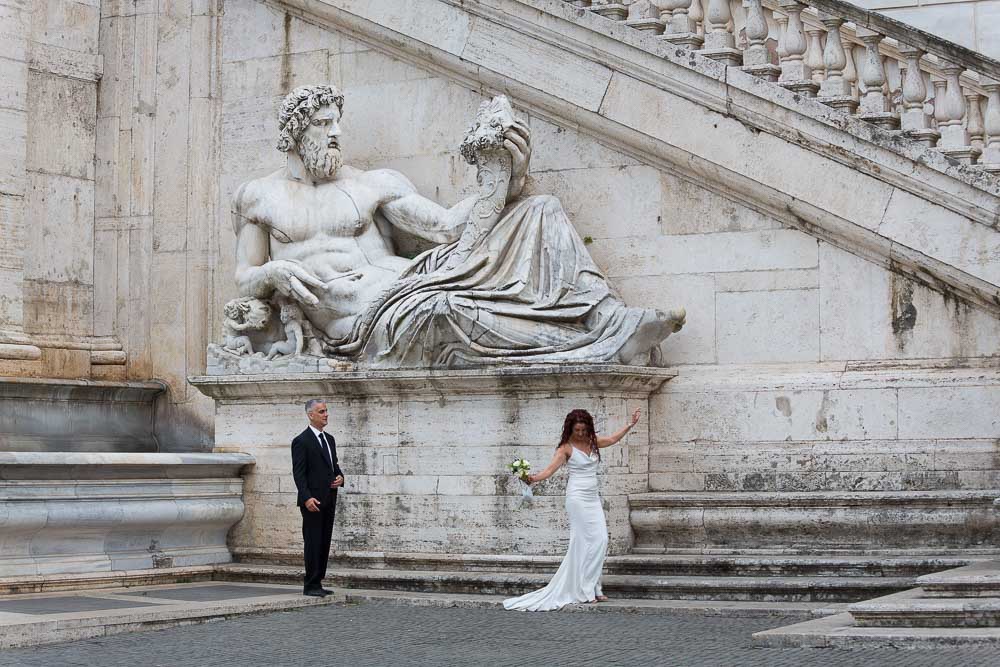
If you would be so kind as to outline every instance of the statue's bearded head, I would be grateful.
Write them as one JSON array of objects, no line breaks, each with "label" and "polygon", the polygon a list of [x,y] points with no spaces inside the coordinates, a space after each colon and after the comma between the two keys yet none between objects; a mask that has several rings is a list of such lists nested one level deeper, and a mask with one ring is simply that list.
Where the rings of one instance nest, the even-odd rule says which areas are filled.
[{"label": "statue's bearded head", "polygon": [[278,149],[284,152],[295,150],[312,177],[319,180],[331,179],[343,163],[339,142],[340,128],[344,97],[334,86],[305,86],[297,88],[286,96],[279,111],[279,136]]}]

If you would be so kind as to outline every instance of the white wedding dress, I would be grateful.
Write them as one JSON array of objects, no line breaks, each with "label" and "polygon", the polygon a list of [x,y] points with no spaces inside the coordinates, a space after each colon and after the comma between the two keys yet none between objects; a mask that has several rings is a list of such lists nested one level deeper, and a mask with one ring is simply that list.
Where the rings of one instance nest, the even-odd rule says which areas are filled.
[{"label": "white wedding dress", "polygon": [[558,570],[550,582],[544,588],[504,601],[504,608],[509,610],[542,611],[556,610],[567,604],[594,601],[597,595],[602,595],[600,580],[608,544],[607,524],[598,492],[597,473],[599,461],[596,455],[586,455],[574,447],[567,463],[569,470],[565,505],[570,521],[570,536],[568,550]]}]

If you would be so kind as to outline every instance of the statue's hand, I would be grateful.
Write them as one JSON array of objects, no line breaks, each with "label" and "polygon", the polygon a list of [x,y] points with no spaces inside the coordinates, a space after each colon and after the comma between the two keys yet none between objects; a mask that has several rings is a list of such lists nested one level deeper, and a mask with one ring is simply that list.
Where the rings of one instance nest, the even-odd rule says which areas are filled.
[{"label": "statue's hand", "polygon": [[312,306],[318,304],[319,300],[308,288],[323,288],[324,282],[296,262],[285,260],[273,260],[264,265],[267,283],[282,295],[296,300],[306,305]]},{"label": "statue's hand", "polygon": [[504,146],[510,152],[512,160],[510,184],[508,190],[507,202],[512,201],[520,196],[524,188],[528,172],[531,152],[530,131],[522,121],[515,121],[514,125],[505,132]]}]

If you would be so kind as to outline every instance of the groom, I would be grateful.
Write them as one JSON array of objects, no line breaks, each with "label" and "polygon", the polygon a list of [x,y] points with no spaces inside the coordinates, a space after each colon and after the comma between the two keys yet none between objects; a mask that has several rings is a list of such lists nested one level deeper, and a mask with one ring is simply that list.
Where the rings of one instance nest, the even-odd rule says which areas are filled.
[{"label": "groom", "polygon": [[291,448],[293,477],[298,491],[297,504],[301,512],[305,567],[304,594],[309,596],[323,597],[333,592],[321,586],[325,576],[331,542],[338,488],[344,485],[344,477],[338,464],[335,439],[323,431],[328,421],[328,410],[325,402],[319,399],[311,399],[304,404],[310,425],[292,441]]}]

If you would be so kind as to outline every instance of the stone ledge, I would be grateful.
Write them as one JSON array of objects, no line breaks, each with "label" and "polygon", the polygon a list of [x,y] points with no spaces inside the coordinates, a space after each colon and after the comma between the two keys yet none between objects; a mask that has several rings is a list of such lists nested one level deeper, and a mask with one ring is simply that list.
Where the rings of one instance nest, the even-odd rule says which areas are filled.
[{"label": "stone ledge", "polygon": [[669,369],[603,364],[552,364],[548,365],[508,365],[466,369],[429,370],[423,369],[377,370],[352,369],[340,372],[243,375],[197,376],[189,378],[189,382],[206,395],[221,401],[258,398],[295,397],[312,394],[334,394],[344,396],[364,396],[430,394],[443,396],[516,392],[550,393],[564,391],[581,391],[598,389],[626,395],[646,396],[678,374]]},{"label": "stone ledge", "polygon": [[894,388],[1000,386],[1000,358],[971,358],[966,359],[849,361],[830,361],[802,363],[680,366],[675,368],[679,376],[664,389],[670,393],[714,391],[769,391]]},{"label": "stone ledge", "polygon": [[159,381],[125,381],[121,382],[109,381],[11,377],[0,377],[0,400],[18,398],[51,401],[89,401],[101,403],[113,401],[117,403],[126,402],[150,403],[160,394],[167,390],[166,383]]},{"label": "stone ledge", "polygon": [[183,479],[228,476],[237,478],[242,467],[255,465],[255,457],[244,453],[133,453],[117,452],[113,453],[97,452],[0,452],[0,480],[97,480],[111,483],[115,480],[144,479]]},{"label": "stone ledge", "polygon": [[972,597],[995,596],[1000,597],[1000,561],[987,561],[936,573],[929,574],[918,578],[917,582],[928,597]]},{"label": "stone ledge", "polygon": [[825,507],[918,506],[937,507],[944,503],[949,506],[962,505],[976,506],[991,505],[994,499],[1000,496],[1000,490],[976,490],[972,491],[827,492],[710,492],[633,494],[629,496],[630,508],[635,509],[666,507],[749,507],[758,508],[779,507]]}]

